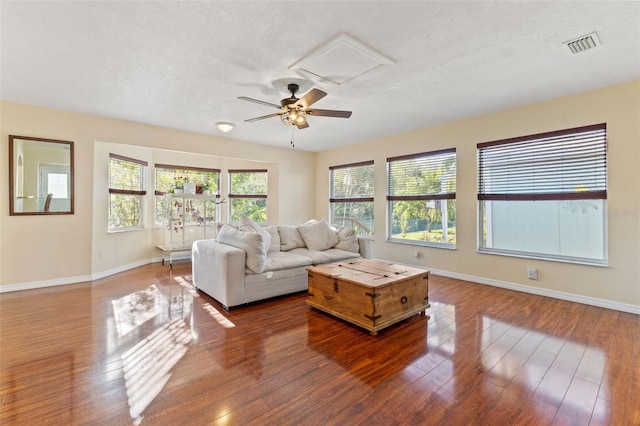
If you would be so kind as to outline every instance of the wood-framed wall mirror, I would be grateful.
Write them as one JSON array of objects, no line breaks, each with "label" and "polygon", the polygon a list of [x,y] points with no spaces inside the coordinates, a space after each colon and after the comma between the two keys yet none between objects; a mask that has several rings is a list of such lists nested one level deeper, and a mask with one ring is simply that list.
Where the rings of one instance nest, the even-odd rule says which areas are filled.
[{"label": "wood-framed wall mirror", "polygon": [[68,141],[21,136],[9,135],[9,175],[10,215],[51,215],[74,214],[74,145],[73,141]]}]

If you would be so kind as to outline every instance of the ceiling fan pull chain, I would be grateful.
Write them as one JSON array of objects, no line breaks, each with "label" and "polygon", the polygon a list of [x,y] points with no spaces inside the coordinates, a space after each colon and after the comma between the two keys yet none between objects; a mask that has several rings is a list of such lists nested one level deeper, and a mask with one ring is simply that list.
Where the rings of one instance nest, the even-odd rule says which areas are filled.
[{"label": "ceiling fan pull chain", "polygon": [[291,138],[290,143],[293,149],[294,147],[295,149],[294,136],[294,132],[295,128],[296,127],[292,126],[291,133]]}]

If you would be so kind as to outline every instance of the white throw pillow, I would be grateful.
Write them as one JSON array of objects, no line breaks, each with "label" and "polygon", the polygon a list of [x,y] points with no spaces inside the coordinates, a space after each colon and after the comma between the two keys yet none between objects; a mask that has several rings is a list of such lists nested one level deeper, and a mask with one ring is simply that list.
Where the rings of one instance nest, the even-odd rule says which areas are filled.
[{"label": "white throw pillow", "polygon": [[239,229],[242,231],[251,232],[252,230],[260,234],[264,239],[267,251],[271,245],[271,234],[264,228],[250,219],[247,215],[243,215],[240,220],[240,224]]},{"label": "white throw pillow", "polygon": [[318,251],[326,250],[336,245],[339,241],[338,235],[330,226],[325,219],[316,222],[303,224],[298,226],[298,230],[307,247],[309,250]]},{"label": "white throw pillow", "polygon": [[281,242],[280,237],[278,231],[278,226],[274,225],[273,225],[263,228],[268,232],[269,232],[271,239],[271,243],[268,249],[268,252],[279,252],[280,250]]},{"label": "white throw pillow", "polygon": [[349,227],[333,226],[339,238],[339,242],[335,246],[335,248],[341,249],[352,252],[359,253],[359,245],[356,232],[353,228]]},{"label": "white throw pillow", "polygon": [[297,226],[285,225],[278,225],[278,232],[280,239],[280,251],[288,251],[297,248],[301,248],[305,247],[304,241],[298,231]]},{"label": "white throw pillow", "polygon": [[246,267],[254,273],[263,273],[266,262],[267,247],[261,234],[251,231],[247,232],[238,230],[228,224],[224,224],[218,233],[217,238],[219,243],[227,244],[246,251]]}]

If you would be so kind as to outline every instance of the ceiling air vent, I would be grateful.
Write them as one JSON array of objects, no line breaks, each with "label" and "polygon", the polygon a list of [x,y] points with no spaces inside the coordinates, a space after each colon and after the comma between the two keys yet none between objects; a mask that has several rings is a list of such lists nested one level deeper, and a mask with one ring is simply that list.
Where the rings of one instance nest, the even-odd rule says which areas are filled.
[{"label": "ceiling air vent", "polygon": [[587,35],[574,39],[564,42],[565,46],[566,44],[573,54],[581,53],[582,52],[593,49],[600,44],[595,32],[594,32]]}]

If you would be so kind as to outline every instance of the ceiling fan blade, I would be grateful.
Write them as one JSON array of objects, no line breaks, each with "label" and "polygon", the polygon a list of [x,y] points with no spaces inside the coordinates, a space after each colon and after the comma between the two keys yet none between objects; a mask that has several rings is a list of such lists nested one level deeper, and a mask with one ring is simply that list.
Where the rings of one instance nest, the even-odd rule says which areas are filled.
[{"label": "ceiling fan blade", "polygon": [[352,115],[351,111],[330,110],[322,109],[314,109],[306,112],[308,115],[319,116],[335,117],[342,118],[348,118]]},{"label": "ceiling fan blade", "polygon": [[270,114],[253,118],[245,120],[243,121],[248,122],[252,122],[262,120],[268,118],[275,117],[281,115],[281,113],[274,113]]},{"label": "ceiling fan blade", "polygon": [[308,92],[301,98],[296,102],[296,105],[302,105],[305,109],[310,107],[313,104],[327,95],[327,93],[318,89],[313,88]]},{"label": "ceiling fan blade", "polygon": [[310,127],[309,126],[309,125],[307,121],[302,122],[304,123],[297,124],[295,125],[299,128],[297,129],[302,129]]},{"label": "ceiling fan blade", "polygon": [[279,109],[282,107],[279,105],[268,102],[255,99],[242,96],[244,97],[238,97],[238,99],[255,103],[261,104],[267,106],[275,107],[275,108]]}]

